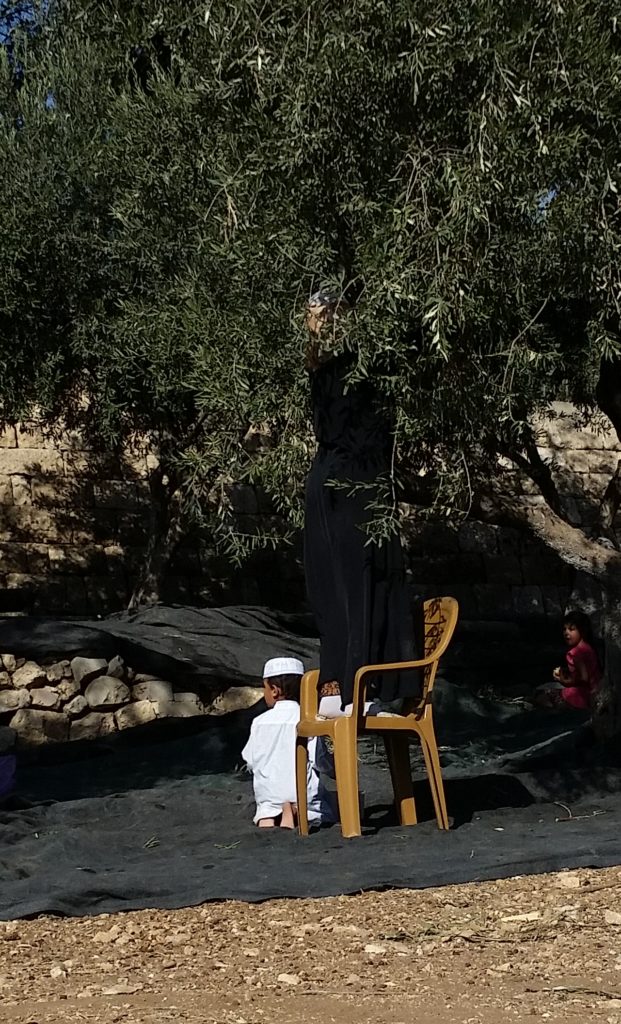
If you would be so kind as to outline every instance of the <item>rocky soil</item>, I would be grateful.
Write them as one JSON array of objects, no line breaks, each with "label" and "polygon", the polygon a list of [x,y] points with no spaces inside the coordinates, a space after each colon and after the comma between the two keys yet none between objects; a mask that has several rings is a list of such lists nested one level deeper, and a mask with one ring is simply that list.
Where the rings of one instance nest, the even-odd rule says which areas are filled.
[{"label": "rocky soil", "polygon": [[72,1020],[94,1024],[146,1024],[170,1022],[237,1024],[262,1024],[299,1021],[372,1024],[492,1024],[524,1021],[621,1023],[621,868],[585,871],[418,891],[397,891],[318,900],[274,901],[255,906],[238,903],[215,904],[173,912],[154,911],[72,920],[48,919],[0,924],[0,1024],[63,1024]]}]

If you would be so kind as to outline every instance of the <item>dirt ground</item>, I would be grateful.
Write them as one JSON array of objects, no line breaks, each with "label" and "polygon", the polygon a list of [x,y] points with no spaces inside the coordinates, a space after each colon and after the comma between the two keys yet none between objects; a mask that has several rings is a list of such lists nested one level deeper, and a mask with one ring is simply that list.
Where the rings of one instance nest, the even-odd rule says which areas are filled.
[{"label": "dirt ground", "polygon": [[272,901],[256,906],[230,902],[171,912],[151,911],[76,919],[52,919],[0,924],[0,1023],[5,1024],[58,1024],[73,1021],[95,1024],[213,1024],[284,1024],[295,1021],[372,1024],[496,1024],[501,1021],[543,1020],[552,1024],[585,1020],[621,1024],[621,868],[531,877],[418,891],[404,890],[316,900]]}]

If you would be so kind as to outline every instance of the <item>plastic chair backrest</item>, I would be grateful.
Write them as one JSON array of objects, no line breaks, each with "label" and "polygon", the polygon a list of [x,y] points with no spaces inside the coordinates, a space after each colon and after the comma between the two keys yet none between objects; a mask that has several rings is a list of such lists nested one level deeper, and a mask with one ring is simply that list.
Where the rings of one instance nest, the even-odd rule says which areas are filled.
[{"label": "plastic chair backrest", "polygon": [[426,706],[430,701],[438,665],[440,658],[447,648],[454,632],[458,616],[458,603],[456,599],[451,597],[437,597],[424,602],[424,654],[425,658],[435,657],[433,663],[424,667],[423,690],[422,698],[419,706]]}]

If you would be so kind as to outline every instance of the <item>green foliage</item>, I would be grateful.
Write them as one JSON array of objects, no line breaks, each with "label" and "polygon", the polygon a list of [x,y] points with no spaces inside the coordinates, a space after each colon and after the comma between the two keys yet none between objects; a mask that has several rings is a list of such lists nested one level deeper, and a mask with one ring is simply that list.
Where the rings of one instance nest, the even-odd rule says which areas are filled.
[{"label": "green foliage", "polygon": [[[35,402],[49,416],[82,423],[105,445],[116,445],[139,431],[152,436],[183,495],[185,511],[207,520],[230,548],[232,543],[225,484],[249,478],[261,483],[292,522],[299,522],[301,489],[311,451],[303,358],[303,301],[319,285],[337,287],[356,301],[356,313],[341,320],[337,341],[357,354],[352,379],[371,377],[398,422],[396,466],[433,475],[436,508],[467,511],[473,486],[489,472],[499,450],[522,451],[532,415],[561,394],[592,406],[602,359],[618,358],[621,292],[618,211],[621,48],[618,23],[607,0],[354,0],[348,5],[329,0],[146,2],[68,0],[51,8],[35,35],[23,31],[15,47],[24,70],[20,89],[6,53],[0,65],[0,399],[5,419],[23,415]],[[250,424],[268,423],[273,443],[257,457],[243,441]]]}]

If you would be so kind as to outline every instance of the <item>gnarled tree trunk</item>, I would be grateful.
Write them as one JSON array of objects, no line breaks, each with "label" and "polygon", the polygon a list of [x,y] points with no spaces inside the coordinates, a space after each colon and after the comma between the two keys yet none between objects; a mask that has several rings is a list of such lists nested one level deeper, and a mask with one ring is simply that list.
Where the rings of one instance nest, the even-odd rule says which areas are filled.
[{"label": "gnarled tree trunk", "polygon": [[180,525],[177,505],[175,501],[176,489],[171,476],[165,473],[164,468],[160,465],[151,471],[149,478],[150,498],[150,511],[149,534],[143,565],[134,587],[128,606],[130,610],[146,605],[152,605],[161,601],[161,590],[164,576],[180,535]]}]

